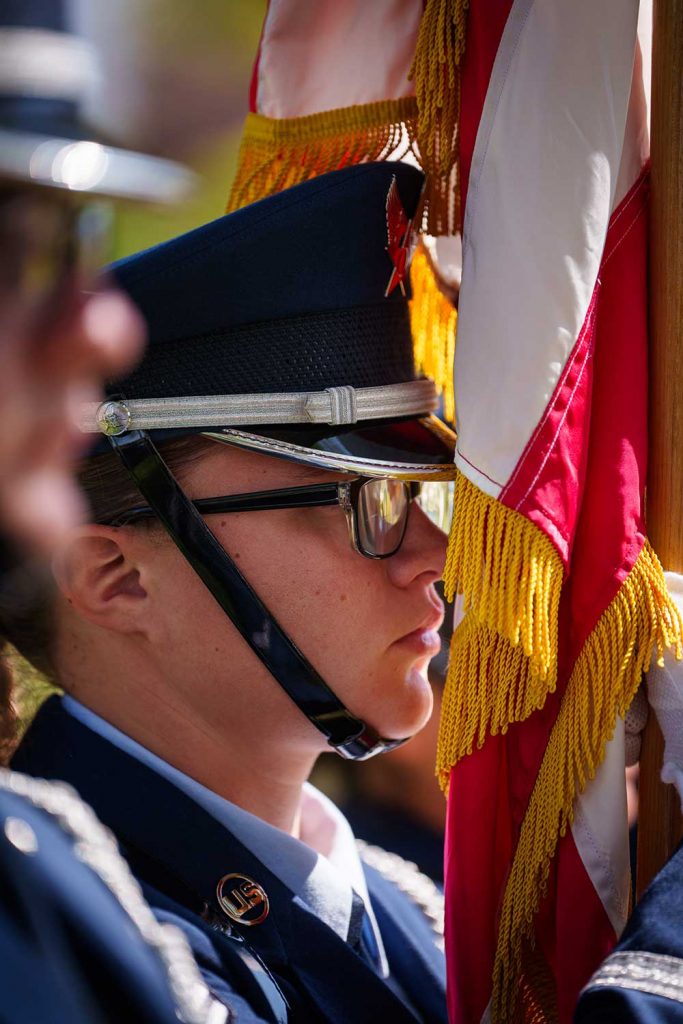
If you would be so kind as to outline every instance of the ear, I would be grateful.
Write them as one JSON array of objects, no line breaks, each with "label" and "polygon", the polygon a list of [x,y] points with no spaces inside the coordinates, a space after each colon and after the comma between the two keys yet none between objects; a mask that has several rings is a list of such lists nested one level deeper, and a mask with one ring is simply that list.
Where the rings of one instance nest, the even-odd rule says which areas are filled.
[{"label": "ear", "polygon": [[148,594],[141,581],[142,549],[139,537],[130,529],[93,525],[85,525],[73,531],[53,560],[53,572],[57,586],[68,603],[85,619],[101,627],[118,632],[145,632],[144,625]]}]

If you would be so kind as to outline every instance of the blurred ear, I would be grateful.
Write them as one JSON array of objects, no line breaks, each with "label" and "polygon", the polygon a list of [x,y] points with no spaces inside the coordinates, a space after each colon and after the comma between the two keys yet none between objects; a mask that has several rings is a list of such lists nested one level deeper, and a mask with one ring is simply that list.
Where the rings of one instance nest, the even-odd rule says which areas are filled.
[{"label": "blurred ear", "polygon": [[53,572],[58,587],[65,599],[81,616],[100,627],[118,632],[145,632],[144,619],[148,604],[148,594],[141,581],[141,542],[130,529],[93,525],[86,525],[76,529],[65,542],[53,561]]}]

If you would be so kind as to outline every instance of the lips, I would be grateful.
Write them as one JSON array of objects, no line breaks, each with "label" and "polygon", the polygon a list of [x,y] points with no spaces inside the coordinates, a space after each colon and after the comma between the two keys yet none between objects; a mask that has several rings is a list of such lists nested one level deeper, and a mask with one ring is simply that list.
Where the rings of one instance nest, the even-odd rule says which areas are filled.
[{"label": "lips", "polygon": [[441,638],[438,631],[443,622],[445,614],[445,608],[442,601],[434,594],[435,604],[438,603],[438,607],[433,608],[420,626],[398,639],[396,643],[402,646],[408,646],[425,654],[429,652],[436,655],[441,647]]}]

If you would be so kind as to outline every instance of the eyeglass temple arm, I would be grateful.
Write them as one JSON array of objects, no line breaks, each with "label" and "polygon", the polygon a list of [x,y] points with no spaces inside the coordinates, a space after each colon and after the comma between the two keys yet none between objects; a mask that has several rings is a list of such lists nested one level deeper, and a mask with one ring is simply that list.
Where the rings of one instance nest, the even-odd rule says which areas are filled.
[{"label": "eyeglass temple arm", "polygon": [[210,514],[214,511],[219,512],[229,512],[264,511],[281,509],[315,507],[333,505],[338,501],[336,484],[322,484],[302,487],[294,487],[214,498],[198,499],[193,502],[198,511],[204,514]]},{"label": "eyeglass temple arm", "polygon": [[[202,515],[223,514],[253,511],[265,511],[283,509],[332,506],[338,503],[338,484],[323,484],[301,487],[296,487],[192,500],[192,504]],[[125,525],[136,519],[156,517],[157,513],[150,505],[135,507],[124,512],[113,521],[110,525]]]}]

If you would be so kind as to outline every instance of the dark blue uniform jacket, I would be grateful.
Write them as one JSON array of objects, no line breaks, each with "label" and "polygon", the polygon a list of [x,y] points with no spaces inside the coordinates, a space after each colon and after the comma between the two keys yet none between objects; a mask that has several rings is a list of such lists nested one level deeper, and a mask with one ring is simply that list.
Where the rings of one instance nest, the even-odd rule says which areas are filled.
[{"label": "dark blue uniform jacket", "polygon": [[593,978],[580,998],[575,1017],[575,1024],[683,1024],[683,846],[677,851],[655,879],[637,905],[620,942]]},{"label": "dark blue uniform jacket", "polygon": [[[446,1024],[444,956],[436,949],[431,927],[420,909],[391,882],[366,866],[367,885],[388,958],[392,978],[385,982],[361,955],[316,916],[218,821],[170,782],[73,718],[57,698],[51,698],[41,709],[17,753],[12,766],[31,775],[69,781],[116,836],[157,917],[182,927],[210,988],[234,1010],[237,1022],[274,1021],[341,1024],[373,1024],[382,1019],[398,1024]],[[263,923],[250,928],[232,927],[216,901],[216,882],[231,871],[256,879],[270,899],[270,913]]]}]

